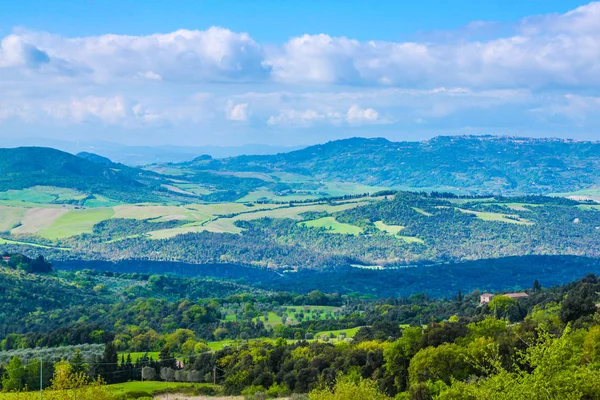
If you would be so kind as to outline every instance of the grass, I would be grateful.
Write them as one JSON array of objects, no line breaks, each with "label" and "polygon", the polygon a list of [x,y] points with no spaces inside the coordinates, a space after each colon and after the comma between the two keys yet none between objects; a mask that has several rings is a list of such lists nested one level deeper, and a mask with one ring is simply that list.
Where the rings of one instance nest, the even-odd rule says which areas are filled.
[{"label": "grass", "polygon": [[319,338],[323,336],[327,336],[329,337],[333,333],[334,337],[338,337],[340,334],[345,333],[347,338],[351,338],[354,337],[361,327],[356,327],[354,328],[344,329],[338,330],[322,331],[315,334],[315,338]]},{"label": "grass", "polygon": [[[201,392],[211,391],[218,394],[221,390],[221,387],[217,385],[207,384],[206,383],[200,384],[173,382],[149,381],[133,381],[123,383],[106,385],[108,390],[117,396],[126,396],[130,393],[137,393],[144,392],[151,396],[159,395],[168,392],[172,393],[179,392],[194,392],[196,388]],[[21,399],[39,399],[38,392],[28,392],[25,397],[20,393],[0,393],[0,399],[4,400]],[[77,398],[75,393],[71,392],[66,395]]]},{"label": "grass", "polygon": [[421,239],[416,237],[408,236],[403,236],[399,235],[398,237],[403,240],[407,243],[411,244],[412,243],[423,243],[425,242]]},{"label": "grass", "polygon": [[21,221],[20,225],[11,231],[11,233],[16,235],[25,234],[36,234],[41,230],[51,225],[60,217],[69,211],[67,208],[32,208],[27,210]]},{"label": "grass", "polygon": [[392,235],[396,235],[405,228],[404,226],[396,225],[388,225],[386,224],[382,221],[376,221],[374,224],[380,231],[385,232]]},{"label": "grass", "polygon": [[151,219],[160,220],[185,220],[196,221],[205,219],[211,216],[200,212],[194,209],[190,209],[185,207],[157,205],[124,205],[114,207],[114,213],[111,218],[125,218],[141,220]]},{"label": "grass", "polygon": [[268,190],[261,189],[261,190],[252,191],[249,194],[238,200],[238,202],[244,203],[245,202],[255,202],[261,200],[267,199],[273,201],[282,201],[286,202],[293,201],[301,201],[315,199],[323,196],[314,194],[295,194],[283,196],[278,195]]},{"label": "grass", "polygon": [[302,226],[323,229],[328,233],[358,235],[363,232],[362,228],[352,225],[338,222],[334,217],[325,217],[317,219],[298,223]]},{"label": "grass", "polygon": [[85,200],[83,205],[88,208],[111,207],[116,206],[120,204],[119,202],[100,195],[95,194],[92,198]]},{"label": "grass", "polygon": [[0,204],[0,232],[8,232],[13,228],[20,223],[25,214],[27,210],[26,208],[19,207],[1,206]]},{"label": "grass", "polygon": [[300,214],[307,212],[326,212],[331,213],[348,209],[367,203],[358,201],[359,202],[349,202],[337,205],[321,204],[296,205],[292,207],[279,205],[274,208],[272,204],[270,209],[243,213],[232,217],[215,219],[215,220],[204,225],[204,229],[208,231],[220,233],[241,233],[243,230],[235,225],[235,221],[248,221],[263,218],[287,218],[299,220],[301,218]]},{"label": "grass", "polygon": [[420,208],[414,207],[412,207],[414,211],[415,211],[421,214],[430,217],[434,215],[432,214],[427,212]]},{"label": "grass", "polygon": [[237,341],[228,339],[228,340],[209,342],[207,344],[210,350],[215,351],[221,350],[222,349],[235,343]]},{"label": "grass", "polygon": [[7,244],[22,245],[40,248],[47,249],[53,249],[66,251],[70,251],[70,249],[68,248],[60,247],[56,247],[44,245],[39,244],[7,239],[0,238],[0,245],[3,244]]},{"label": "grass", "polygon": [[551,194],[551,196],[564,197],[572,198],[578,200],[592,200],[600,203],[600,188],[588,188],[590,189],[585,189],[573,192],[565,193],[557,193]]},{"label": "grass", "polygon": [[593,210],[600,211],[600,205],[579,205],[576,207],[582,210],[586,210],[588,211]]},{"label": "grass", "polygon": [[126,395],[131,392],[146,392],[151,395],[156,395],[167,392],[186,391],[196,387],[211,387],[218,391],[221,387],[210,384],[198,384],[175,382],[147,381],[132,381],[118,384],[106,385],[115,395]]},{"label": "grass", "polygon": [[88,195],[73,189],[55,187],[53,186],[34,186],[34,187],[18,190],[11,190],[4,192],[0,192],[0,199],[43,204],[57,203],[61,203],[84,200]]},{"label": "grass", "polygon": [[48,239],[59,239],[74,236],[85,233],[91,233],[94,225],[113,216],[114,212],[112,208],[98,208],[94,209],[71,210],[57,218],[52,224],[39,231],[38,235]]},{"label": "grass", "polygon": [[[474,214],[478,218],[485,221],[493,221],[509,223],[523,225],[530,225],[533,223],[527,219],[521,218],[517,215],[512,215],[490,212],[482,212],[464,209],[458,208],[458,210],[464,213],[470,214]],[[506,218],[511,217],[513,218]],[[516,218],[518,219],[511,219]]]},{"label": "grass", "polygon": [[186,192],[192,193],[198,195],[207,195],[211,193],[212,193],[212,191],[206,187],[202,185],[198,184],[180,183],[176,183],[172,186],[174,186]]},{"label": "grass", "polygon": [[355,183],[343,182],[326,182],[323,184],[327,187],[326,191],[328,195],[334,197],[348,195],[357,195],[367,193],[375,193],[383,190],[390,189],[385,187],[371,186],[364,185]]},{"label": "grass", "polygon": [[121,352],[123,353],[119,353],[119,361],[121,358],[121,356],[127,357],[127,355],[130,355],[132,360],[134,363],[139,359],[143,357],[146,354],[154,360],[158,360],[159,358],[159,352]]},{"label": "grass", "polygon": [[512,210],[517,211],[531,211],[530,207],[537,207],[541,205],[530,204],[524,203],[497,203],[497,205],[506,207]]}]

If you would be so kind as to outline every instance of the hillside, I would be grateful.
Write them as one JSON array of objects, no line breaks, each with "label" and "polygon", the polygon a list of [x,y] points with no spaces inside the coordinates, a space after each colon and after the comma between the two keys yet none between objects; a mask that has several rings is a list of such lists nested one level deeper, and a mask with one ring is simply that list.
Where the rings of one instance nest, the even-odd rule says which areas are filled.
[{"label": "hillside", "polygon": [[153,173],[139,170],[110,162],[111,161],[88,153],[86,158],[49,148],[37,147],[21,147],[8,149],[0,147],[0,192],[11,190],[21,190],[39,186],[62,188],[79,191],[88,195],[100,195],[125,202],[150,201],[158,197],[153,193],[160,185],[145,176]]},{"label": "hillside", "polygon": [[400,187],[458,191],[472,193],[550,193],[574,191],[600,185],[600,143],[564,140],[485,136],[454,136],[450,137],[438,137],[424,142],[392,142],[381,138],[371,139],[357,138],[335,141],[287,153],[262,156],[242,156],[218,160],[202,157],[187,163],[178,164],[179,168],[186,168],[201,171],[223,171],[267,173],[294,173],[317,180],[353,182],[371,186]]}]

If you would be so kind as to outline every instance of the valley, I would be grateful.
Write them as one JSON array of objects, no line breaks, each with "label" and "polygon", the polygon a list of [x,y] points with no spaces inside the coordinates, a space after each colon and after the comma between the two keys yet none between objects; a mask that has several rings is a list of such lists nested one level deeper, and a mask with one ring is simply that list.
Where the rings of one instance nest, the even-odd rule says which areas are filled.
[{"label": "valley", "polygon": [[[417,387],[415,373],[405,369],[424,353],[451,346],[458,352],[471,352],[471,339],[488,340],[479,324],[512,323],[501,330],[511,341],[532,323],[558,330],[573,322],[595,334],[588,322],[596,308],[568,304],[567,295],[586,304],[594,301],[600,267],[600,205],[598,195],[596,144],[533,140],[524,143],[524,152],[544,160],[537,166],[500,167],[502,150],[511,151],[515,138],[441,138],[418,144],[356,138],[273,156],[241,156],[224,160],[201,156],[191,161],[130,167],[91,153],[74,155],[41,148],[2,149],[5,159],[0,162],[0,287],[0,376],[21,368],[29,374],[40,356],[48,369],[81,367],[87,377],[98,374],[107,385],[85,386],[97,396],[123,398],[159,396],[171,390],[191,396],[267,393],[272,398],[318,391],[318,380],[332,380],[334,368],[350,376],[356,368],[373,369],[374,379],[389,395]],[[527,298],[494,308],[480,303],[480,293],[505,293],[525,290]],[[412,334],[421,338],[405,361],[398,361],[392,350]],[[440,375],[450,391],[452,378],[479,373],[470,364],[458,372]],[[456,155],[484,148],[476,165]],[[580,155],[576,160],[560,158],[565,147]],[[570,168],[586,168],[574,179]],[[501,353],[507,363],[515,360],[511,353]],[[555,165],[551,177],[543,163]],[[450,335],[440,343],[435,335]],[[54,385],[46,395],[59,393]],[[527,183],[530,175],[540,181]]]}]

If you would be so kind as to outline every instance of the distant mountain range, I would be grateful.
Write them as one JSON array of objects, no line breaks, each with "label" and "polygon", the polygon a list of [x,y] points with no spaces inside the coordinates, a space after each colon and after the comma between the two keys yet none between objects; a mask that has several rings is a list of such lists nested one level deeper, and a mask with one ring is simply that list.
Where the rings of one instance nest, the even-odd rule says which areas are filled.
[{"label": "distant mountain range", "polygon": [[583,142],[569,140],[487,136],[454,136],[437,138],[420,142],[393,142],[380,138],[371,139],[355,138],[330,142],[295,151],[274,155],[252,156],[241,156],[217,160],[201,157],[180,166],[202,170],[247,172],[251,171],[264,173],[285,172],[308,176],[318,180],[352,182],[368,185],[430,190],[446,190],[476,193],[542,193],[567,192],[600,185],[600,142]]},{"label": "distant mountain range", "polygon": [[25,189],[36,186],[51,186],[78,190],[83,192],[103,195],[117,200],[128,201],[149,201],[158,198],[153,192],[159,189],[159,179],[155,173],[114,163],[107,159],[93,154],[85,153],[83,157],[77,156],[55,149],[40,147],[21,147],[12,149],[0,149],[0,191]]},{"label": "distant mountain range", "polygon": [[260,155],[275,154],[295,150],[301,147],[289,147],[260,144],[250,144],[235,146],[127,146],[109,142],[96,141],[90,142],[72,142],[39,138],[21,138],[9,140],[2,139],[3,147],[50,147],[74,154],[79,153],[94,153],[108,158],[115,162],[133,166],[138,166],[156,163],[177,162],[189,161],[201,154],[207,154],[215,158],[233,157],[241,155]]},{"label": "distant mountain range", "polygon": [[452,191],[475,194],[534,194],[567,192],[600,187],[600,143],[564,140],[485,136],[456,136],[452,137],[438,137],[424,142],[392,142],[385,139],[371,139],[357,138],[335,141],[294,151],[272,155],[241,156],[217,159],[205,154],[187,162],[155,165],[151,170],[127,166],[90,152],[82,152],[77,156],[58,150],[39,147],[25,147],[10,149],[0,149],[0,191],[11,189],[22,189],[33,186],[57,186],[87,191],[122,200],[149,201],[156,195],[181,196],[194,195],[170,186],[191,183],[208,187],[214,193],[210,199],[234,200],[256,190],[270,190],[274,192],[299,193],[322,182],[345,182],[380,187],[433,191]]}]

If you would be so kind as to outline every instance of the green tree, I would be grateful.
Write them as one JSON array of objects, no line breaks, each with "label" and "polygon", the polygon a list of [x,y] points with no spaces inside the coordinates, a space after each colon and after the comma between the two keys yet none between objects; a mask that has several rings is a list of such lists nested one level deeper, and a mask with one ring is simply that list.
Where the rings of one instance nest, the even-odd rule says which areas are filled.
[{"label": "green tree", "polygon": [[20,358],[15,356],[11,360],[6,368],[6,372],[2,379],[2,386],[4,391],[8,392],[13,391],[17,391],[22,390],[25,384],[26,378],[26,368],[23,364]]}]

